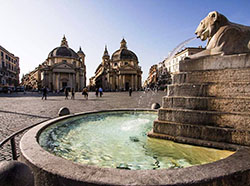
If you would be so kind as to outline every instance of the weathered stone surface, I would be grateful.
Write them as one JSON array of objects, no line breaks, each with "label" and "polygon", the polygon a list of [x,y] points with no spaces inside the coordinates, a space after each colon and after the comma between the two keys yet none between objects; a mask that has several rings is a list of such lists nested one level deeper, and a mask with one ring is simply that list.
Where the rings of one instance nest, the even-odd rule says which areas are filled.
[{"label": "weathered stone surface", "polygon": [[168,86],[168,90],[167,95],[170,96],[198,96],[200,97],[209,96],[207,95],[208,91],[208,84],[175,84],[177,85],[173,84],[175,85],[170,85]]},{"label": "weathered stone surface", "polygon": [[[232,186],[236,185],[245,186],[250,180],[250,150],[247,148],[240,149],[236,146],[231,145],[231,149],[239,149],[237,152],[225,159],[212,163],[199,166],[194,166],[186,168],[176,169],[142,170],[136,170],[110,169],[83,164],[76,163],[53,155],[43,149],[37,142],[37,133],[43,128],[51,123],[60,120],[58,118],[42,124],[33,128],[23,136],[20,143],[21,155],[21,160],[27,163],[32,169],[34,173],[36,186],[42,186],[46,185],[53,186],[63,185],[72,186],[99,185],[164,185],[189,186],[193,185],[202,186],[208,186],[212,185],[217,186]],[[204,141],[200,143],[206,144]]]},{"label": "weathered stone surface", "polygon": [[0,162],[0,185],[5,186],[33,186],[34,184],[34,178],[32,173],[29,167],[25,164],[21,162],[15,161],[2,161],[4,162]]},{"label": "weathered stone surface", "polygon": [[191,59],[193,60],[188,59],[186,60],[180,61],[179,66],[179,71],[182,72],[204,71],[211,70],[218,70],[231,69],[235,69],[250,68],[250,54],[236,54],[238,55],[218,56],[214,56],[204,57],[196,59]]},{"label": "weathered stone surface", "polygon": [[[193,142],[199,144],[198,140],[202,140],[222,143],[244,145],[250,146],[250,85],[250,54],[239,54],[241,55],[219,56],[212,56],[189,60],[181,61],[180,66],[182,72],[174,75],[174,84],[169,86],[167,96],[163,97],[163,103],[158,112],[158,119],[154,124],[153,136],[168,135],[167,139],[180,139],[185,138]],[[211,147],[215,144],[210,143]]]},{"label": "weathered stone surface", "polygon": [[222,83],[209,83],[191,84],[189,83],[169,85],[168,88],[168,96],[187,96],[206,97],[216,97],[220,98],[235,97],[250,97],[250,82],[228,82]]},{"label": "weathered stone surface", "polygon": [[230,82],[250,82],[250,75],[249,77],[250,72],[250,68],[244,68],[240,69],[231,69],[215,70],[197,71],[187,72],[183,72],[176,74],[174,74],[173,79],[173,84],[193,83],[209,83]]},{"label": "weathered stone surface", "polygon": [[234,113],[227,113],[212,111],[191,110],[185,109],[177,109],[163,108],[158,111],[158,120],[162,121],[166,121],[182,123],[199,125],[206,126],[204,125],[213,126],[217,126],[222,127],[239,129],[240,130],[249,129],[250,118],[250,114]]},{"label": "weathered stone surface", "polygon": [[[176,137],[183,137],[195,139],[199,139],[208,141],[213,142],[219,142],[231,144],[246,145],[250,145],[250,131],[231,129],[233,128],[227,128],[212,126],[196,125],[173,122],[164,121],[156,120],[153,127],[153,131],[156,135],[159,134],[163,134],[171,136],[175,138]],[[214,146],[218,148],[220,146]],[[226,146],[223,148],[227,148]],[[209,145],[212,146],[214,145]],[[230,145],[229,148],[230,150]]]},{"label": "weathered stone surface", "polygon": [[238,112],[245,113],[249,112],[250,108],[250,98],[245,97],[239,98],[227,98],[207,97],[179,97],[175,96],[171,97],[165,96],[162,100],[163,104],[162,107],[165,108],[177,108],[197,110],[217,111],[220,112]]}]

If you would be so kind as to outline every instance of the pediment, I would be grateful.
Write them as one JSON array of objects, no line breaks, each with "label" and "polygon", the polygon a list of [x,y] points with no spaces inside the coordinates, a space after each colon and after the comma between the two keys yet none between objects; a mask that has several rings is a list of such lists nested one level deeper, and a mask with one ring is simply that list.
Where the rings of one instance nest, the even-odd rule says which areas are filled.
[{"label": "pediment", "polygon": [[56,64],[51,68],[54,69],[74,69],[73,66],[73,65],[66,63],[58,63],[60,64]]},{"label": "pediment", "polygon": [[71,73],[75,73],[75,69],[74,69],[73,65],[66,62],[62,62],[57,64],[56,64],[51,68],[53,72],[60,72]]},{"label": "pediment", "polygon": [[138,69],[132,66],[128,66],[130,65],[126,66],[123,66],[118,69],[121,70],[125,70],[125,71],[127,70],[132,71],[130,70],[135,70],[136,71]]}]

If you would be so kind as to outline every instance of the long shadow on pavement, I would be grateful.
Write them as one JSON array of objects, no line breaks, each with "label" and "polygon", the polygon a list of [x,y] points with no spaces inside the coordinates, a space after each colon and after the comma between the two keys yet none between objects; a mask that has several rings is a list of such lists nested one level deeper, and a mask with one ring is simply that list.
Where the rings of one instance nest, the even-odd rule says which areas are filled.
[{"label": "long shadow on pavement", "polygon": [[53,119],[50,117],[48,117],[36,115],[31,114],[21,113],[9,111],[0,110],[0,112],[14,114],[27,116],[40,118],[49,119]]}]

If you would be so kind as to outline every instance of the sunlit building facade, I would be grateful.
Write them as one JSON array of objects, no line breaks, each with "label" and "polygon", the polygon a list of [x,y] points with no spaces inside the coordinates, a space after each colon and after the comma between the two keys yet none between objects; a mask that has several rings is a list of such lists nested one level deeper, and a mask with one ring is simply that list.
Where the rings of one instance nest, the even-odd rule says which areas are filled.
[{"label": "sunlit building facade", "polygon": [[40,89],[46,86],[50,90],[56,92],[62,91],[65,88],[74,88],[75,91],[82,91],[83,88],[86,87],[86,75],[85,56],[84,52],[81,50],[81,46],[77,53],[72,49],[68,46],[68,42],[64,36],[59,47],[54,48],[48,55],[47,59],[38,67],[30,73],[25,75],[24,78],[23,85],[30,87],[33,89]]},{"label": "sunlit building facade", "polygon": [[109,91],[122,91],[127,90],[132,87],[132,90],[137,90],[141,89],[142,73],[141,67],[139,66],[139,62],[137,57],[135,53],[127,49],[127,43],[124,38],[120,43],[120,49],[116,50],[112,55],[110,59],[110,57],[106,46],[104,52],[102,59],[102,62],[98,67],[96,70],[95,75],[91,80],[93,85],[94,83],[96,87],[102,87],[104,90]]},{"label": "sunlit building facade", "polygon": [[164,64],[168,71],[168,72],[173,73],[179,72],[179,62],[189,56],[197,53],[202,51],[203,50],[205,49],[201,47],[195,48],[197,47],[188,47],[184,49],[177,53],[176,53],[174,57],[169,59],[170,58],[166,58],[164,61]]},{"label": "sunlit building facade", "polygon": [[4,47],[0,46],[0,57],[1,61],[0,66],[0,87],[15,87],[19,85],[19,76],[20,72],[19,63],[19,57],[18,57],[11,53],[7,50]]}]

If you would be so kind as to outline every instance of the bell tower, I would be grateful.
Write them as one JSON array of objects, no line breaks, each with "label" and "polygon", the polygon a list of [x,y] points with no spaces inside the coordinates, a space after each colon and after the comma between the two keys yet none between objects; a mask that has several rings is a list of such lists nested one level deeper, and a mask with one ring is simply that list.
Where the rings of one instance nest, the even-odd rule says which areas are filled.
[{"label": "bell tower", "polygon": [[107,45],[105,45],[105,48],[104,53],[102,59],[102,64],[104,65],[108,63],[110,59],[110,57],[107,49]]},{"label": "bell tower", "polygon": [[79,50],[77,53],[81,60],[81,66],[85,66],[85,55],[81,48],[81,47],[80,45]]}]

